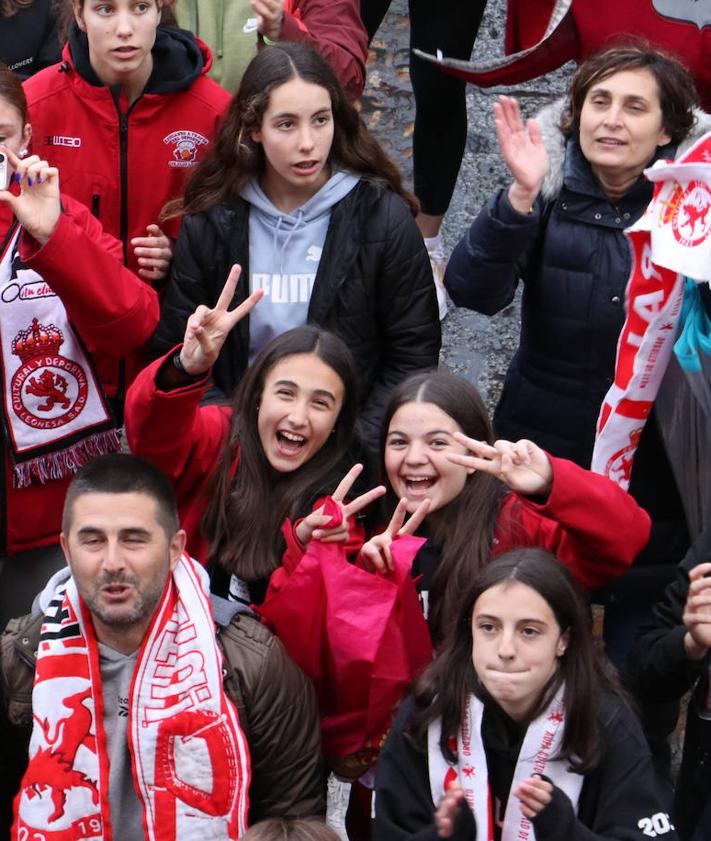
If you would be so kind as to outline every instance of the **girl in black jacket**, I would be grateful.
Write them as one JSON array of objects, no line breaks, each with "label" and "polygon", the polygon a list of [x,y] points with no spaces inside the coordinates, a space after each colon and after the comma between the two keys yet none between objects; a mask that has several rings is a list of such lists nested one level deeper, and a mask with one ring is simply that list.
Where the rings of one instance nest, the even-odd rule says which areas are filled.
[{"label": "girl in black jacket", "polygon": [[184,200],[168,208],[167,213],[185,212],[160,324],[155,337],[156,350],[164,352],[181,340],[187,318],[200,303],[213,307],[230,266],[239,262],[248,281],[237,291],[240,300],[260,287],[266,291],[259,308],[230,335],[213,371],[214,384],[222,393],[231,393],[250,360],[273,336],[306,322],[328,328],[345,340],[358,363],[363,433],[375,445],[378,427],[390,390],[410,373],[437,366],[440,334],[435,291],[426,250],[412,215],[417,202],[403,189],[399,173],[363,125],[326,61],[305,44],[289,43],[264,49],[250,64],[215,141],[188,186]]},{"label": "girl in black jacket", "polygon": [[593,648],[589,611],[564,567],[551,555],[537,548],[510,551],[484,568],[463,606],[441,653],[419,681],[412,700],[404,705],[377,764],[375,837],[380,841],[433,841],[439,837],[467,841],[476,838],[498,841],[634,841],[652,837],[673,841],[677,838],[655,786],[651,760],[639,725],[605,671]]}]

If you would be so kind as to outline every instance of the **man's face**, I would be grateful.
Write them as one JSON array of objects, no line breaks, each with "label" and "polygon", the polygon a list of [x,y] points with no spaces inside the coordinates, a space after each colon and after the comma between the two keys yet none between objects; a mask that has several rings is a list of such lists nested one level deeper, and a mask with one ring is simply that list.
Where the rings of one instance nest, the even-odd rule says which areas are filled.
[{"label": "man's face", "polygon": [[126,493],[88,493],[78,496],[71,511],[68,533],[61,533],[61,543],[79,593],[91,612],[98,640],[117,650],[130,653],[139,647],[164,588],[169,574],[177,563],[185,545],[185,534],[182,530],[169,537],[158,520],[158,505],[151,495],[140,492]]}]

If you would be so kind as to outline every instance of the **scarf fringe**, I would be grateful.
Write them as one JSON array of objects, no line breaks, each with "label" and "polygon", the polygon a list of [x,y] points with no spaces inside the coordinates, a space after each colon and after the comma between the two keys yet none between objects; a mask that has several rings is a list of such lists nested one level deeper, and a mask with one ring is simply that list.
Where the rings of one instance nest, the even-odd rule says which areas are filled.
[{"label": "scarf fringe", "polygon": [[73,475],[86,463],[94,457],[119,451],[122,443],[122,429],[111,429],[90,436],[65,449],[38,457],[15,465],[14,470],[14,487],[19,488],[29,487],[35,479],[42,484]]}]

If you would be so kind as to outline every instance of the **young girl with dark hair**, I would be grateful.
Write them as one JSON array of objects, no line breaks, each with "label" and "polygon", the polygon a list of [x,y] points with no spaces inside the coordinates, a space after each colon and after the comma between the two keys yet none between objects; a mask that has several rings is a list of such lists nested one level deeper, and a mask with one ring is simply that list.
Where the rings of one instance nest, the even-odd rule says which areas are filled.
[{"label": "young girl with dark hair", "polygon": [[437,366],[440,334],[432,275],[422,239],[412,216],[417,202],[403,189],[399,173],[360,120],[327,62],[305,44],[283,43],[262,51],[249,65],[213,145],[187,187],[184,201],[168,208],[168,213],[185,213],[155,344],[163,352],[180,340],[189,314],[201,303],[212,307],[220,294],[219,281],[237,261],[247,280],[237,294],[238,301],[260,288],[266,293],[260,307],[229,336],[213,370],[214,383],[223,393],[230,393],[250,362],[273,336],[307,322],[330,329],[346,342],[358,362],[362,425],[366,436],[373,444],[389,391],[409,373]]},{"label": "young girl with dark hair", "polygon": [[[351,516],[385,491],[379,487],[345,505],[342,501],[360,472],[360,465],[344,473],[357,410],[355,365],[348,349],[339,338],[314,326],[301,326],[275,337],[260,352],[241,380],[231,406],[200,406],[211,369],[230,331],[249,313],[264,294],[258,289],[232,311],[227,310],[234,297],[240,268],[234,267],[214,308],[201,307],[189,318],[183,344],[144,370],[127,393],[126,430],[130,449],[156,463],[175,483],[182,523],[188,534],[188,549],[195,558],[213,565],[213,591],[249,603],[262,601],[270,574],[280,565],[285,545],[279,529],[285,518],[294,520],[316,508],[307,532],[297,522],[293,532],[303,545],[314,535],[327,540],[354,540],[360,545]],[[320,499],[331,492],[336,504],[342,506],[343,523],[329,530],[330,515],[320,512]]]},{"label": "young girl with dark hair", "polygon": [[[415,558],[411,574],[417,578],[435,644],[441,642],[463,595],[470,591],[474,577],[495,556],[517,546],[537,546],[555,552],[587,591],[622,574],[649,537],[649,518],[633,499],[607,478],[595,475],[564,459],[553,458],[530,441],[495,441],[486,409],[476,389],[464,379],[442,372],[412,376],[394,391],[382,424],[382,452],[392,501],[401,500],[393,520],[400,524],[405,513],[427,513],[419,533],[429,538]],[[372,539],[362,549],[363,560],[381,571],[388,566],[389,547],[398,530],[392,527]]]},{"label": "young girl with dark hair", "polygon": [[651,837],[673,841],[677,838],[656,788],[651,760],[640,726],[602,664],[593,644],[590,612],[566,569],[550,553],[531,548],[512,550],[482,569],[464,596],[442,651],[417,683],[412,700],[404,704],[380,758],[377,770],[375,836],[379,841],[434,841],[437,837],[469,841],[474,837],[499,841],[629,841]]}]

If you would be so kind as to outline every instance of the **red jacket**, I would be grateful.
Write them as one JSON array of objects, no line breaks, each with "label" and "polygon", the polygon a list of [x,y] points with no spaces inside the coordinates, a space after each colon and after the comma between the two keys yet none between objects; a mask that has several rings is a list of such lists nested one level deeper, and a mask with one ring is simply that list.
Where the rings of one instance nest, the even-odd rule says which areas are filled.
[{"label": "red jacket", "polygon": [[[178,502],[181,527],[187,531],[187,551],[204,565],[208,559],[208,542],[201,531],[200,524],[206,505],[211,479],[230,429],[232,414],[231,407],[214,405],[200,406],[200,401],[207,387],[207,378],[185,387],[167,391],[157,390],[155,382],[156,372],[174,351],[150,364],[141,372],[127,393],[125,411],[125,426],[127,439],[131,452],[149,459],[165,473],[174,485]],[[347,551],[356,554],[363,542],[362,530],[353,519]],[[319,506],[323,500],[316,500],[314,508]]]},{"label": "red jacket", "polygon": [[360,16],[360,5],[358,0],[286,0],[280,40],[306,42],[324,56],[334,70],[351,100],[356,99],[362,94],[365,82],[365,69],[368,53],[367,35]]},{"label": "red jacket", "polygon": [[[107,394],[112,397],[118,360],[145,344],[155,330],[159,310],[157,293],[122,265],[122,244],[105,232],[86,207],[68,196],[62,196],[63,212],[51,237],[43,247],[24,232],[20,240],[20,256],[24,262],[42,276],[62,300],[70,320],[82,339]],[[8,553],[55,544],[58,540],[64,496],[69,479],[54,480],[20,489],[13,487],[13,468],[5,448],[4,496],[2,500],[5,528],[4,541]],[[3,204],[0,208],[0,230],[7,231],[11,220],[7,206]]]},{"label": "red jacket", "polygon": [[166,202],[182,195],[185,180],[203,156],[231,96],[205,75],[212,61],[208,48],[190,34],[179,30],[159,27],[153,54],[154,69],[142,96],[129,108],[125,100],[115,103],[110,89],[99,82],[89,63],[85,36],[75,29],[63,51],[64,61],[33,76],[24,83],[33,131],[33,151],[60,169],[62,190],[85,204],[101,221],[105,230],[123,241],[127,266],[135,271],[138,266],[128,243],[132,237],[146,236],[146,225],[157,222],[168,236],[177,236],[179,224],[176,219],[160,224],[158,215]]}]

